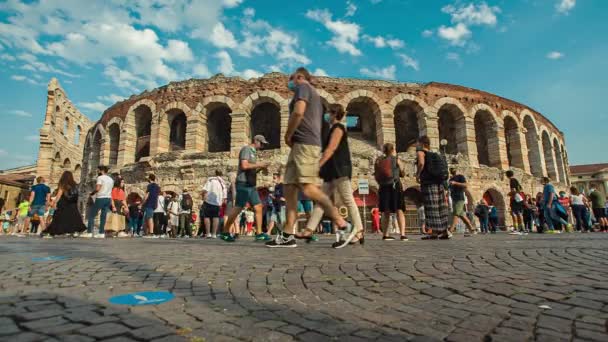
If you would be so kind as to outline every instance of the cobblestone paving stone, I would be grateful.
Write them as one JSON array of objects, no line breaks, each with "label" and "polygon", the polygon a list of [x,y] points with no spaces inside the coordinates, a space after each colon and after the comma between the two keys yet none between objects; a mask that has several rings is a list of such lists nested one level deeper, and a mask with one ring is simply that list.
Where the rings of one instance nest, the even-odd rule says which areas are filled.
[{"label": "cobblestone paving stone", "polygon": [[[292,341],[527,341],[608,341],[608,234],[532,235],[525,237],[498,234],[494,236],[457,237],[449,241],[384,242],[369,236],[366,245],[338,250],[330,249],[331,239],[293,249],[271,250],[246,238],[230,245],[216,240],[109,240],[10,238],[0,236],[0,341]],[[164,304],[132,307],[109,304],[109,297],[132,292],[170,290],[177,298]],[[67,261],[32,262],[32,257],[67,256]]]}]

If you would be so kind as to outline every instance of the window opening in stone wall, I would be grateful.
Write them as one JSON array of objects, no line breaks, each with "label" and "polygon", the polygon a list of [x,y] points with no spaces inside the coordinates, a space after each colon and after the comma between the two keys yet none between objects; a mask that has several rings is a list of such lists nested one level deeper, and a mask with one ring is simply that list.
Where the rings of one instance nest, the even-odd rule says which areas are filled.
[{"label": "window opening in stone wall", "polygon": [[377,115],[380,115],[378,105],[371,99],[363,97],[354,100],[349,103],[346,109],[347,116],[347,120],[350,120],[349,137],[365,141],[375,146],[377,145]]},{"label": "window opening in stone wall", "polygon": [[415,152],[416,142],[419,135],[419,129],[417,113],[422,110],[415,102],[407,102],[399,105],[395,108],[394,115],[394,123],[397,152]]},{"label": "window opening in stone wall", "polygon": [[82,131],[81,126],[78,125],[76,129],[76,132],[74,138],[74,143],[75,145],[79,145],[81,132]]},{"label": "window opening in stone wall", "polygon": [[220,105],[208,111],[207,122],[208,148],[209,152],[226,152],[230,151],[231,146],[231,127],[232,119],[230,115],[231,111],[229,107],[225,105]]},{"label": "window opening in stone wall", "polygon": [[522,169],[524,168],[523,163],[523,156],[521,152],[522,147],[520,142],[519,127],[516,122],[512,117],[508,116],[504,119],[504,125],[505,137],[509,166]]},{"label": "window opening in stone wall", "polygon": [[452,155],[458,154],[459,152],[466,156],[467,156],[467,152],[464,146],[466,142],[466,129],[464,117],[464,113],[455,105],[447,104],[442,106],[438,112],[438,123],[439,137],[440,141],[445,139],[448,143],[445,147],[445,153]]},{"label": "window opening in stone wall", "polygon": [[150,138],[151,134],[152,114],[151,109],[143,104],[135,109],[135,120],[136,140],[135,161],[139,161],[142,157],[148,157],[150,154]]},{"label": "window opening in stone wall", "polygon": [[264,102],[255,106],[251,115],[251,138],[256,135],[261,134],[266,138],[269,144],[263,147],[263,149],[276,149],[280,148],[281,132],[281,127],[280,108],[275,104],[268,102]]},{"label": "window opening in stone wall", "polygon": [[113,123],[108,127],[109,139],[110,148],[109,151],[109,166],[113,166],[117,165],[118,161],[119,148],[120,142],[120,128],[117,123]]},{"label": "window opening in stone wall", "polygon": [[171,151],[180,151],[185,149],[186,143],[186,138],[187,120],[186,116],[184,112],[180,110],[172,110],[167,113],[170,125],[169,144],[170,144],[169,149]]},{"label": "window opening in stone wall", "polygon": [[79,164],[77,164],[74,169],[73,175],[76,182],[80,182],[81,172],[82,172],[81,165]]},{"label": "window opening in stone wall", "polygon": [[500,158],[498,158],[499,148],[496,128],[496,124],[492,115],[488,112],[483,110],[477,112],[474,119],[474,122],[478,159],[479,164],[488,166],[499,167],[500,165]]},{"label": "window opening in stone wall", "polygon": [[66,170],[70,170],[71,168],[71,163],[69,159],[70,158],[66,158],[63,163],[63,168]]},{"label": "window opening in stone wall", "polygon": [[529,161],[531,173],[535,176],[540,177],[543,175],[542,167],[539,149],[538,137],[534,123],[530,116],[525,116],[523,123],[524,127],[526,130],[525,134]]},{"label": "window opening in stone wall", "polygon": [[63,131],[63,135],[67,137],[69,129],[69,118],[66,117],[64,123]]},{"label": "window opening in stone wall", "polygon": [[548,133],[543,131],[542,136],[542,142],[546,168],[548,177],[550,177],[553,181],[557,180],[557,173],[555,167],[554,154],[553,150]]}]

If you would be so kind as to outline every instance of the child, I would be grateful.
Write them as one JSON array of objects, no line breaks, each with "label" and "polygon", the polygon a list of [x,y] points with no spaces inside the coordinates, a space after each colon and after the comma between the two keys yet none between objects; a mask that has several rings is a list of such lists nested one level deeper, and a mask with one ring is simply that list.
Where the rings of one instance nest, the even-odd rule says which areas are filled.
[{"label": "child", "polygon": [[128,207],[129,232],[133,238],[134,235],[140,236],[140,230],[143,217],[142,209],[140,208],[141,202],[139,199],[134,202]]},{"label": "child", "polygon": [[524,210],[523,213],[524,217],[525,233],[529,233],[533,232],[533,228],[535,224],[536,220],[536,206],[532,197],[528,195],[527,198],[526,202],[524,206]]},{"label": "child", "polygon": [[247,209],[246,213],[245,211],[246,221],[247,231],[247,235],[251,235],[253,231],[254,215],[253,211],[251,209]]},{"label": "child", "polygon": [[11,226],[12,219],[11,218],[12,212],[10,211],[5,211],[2,216],[2,226],[3,234],[9,234],[9,233]]},{"label": "child", "polygon": [[40,224],[41,220],[40,216],[36,213],[32,216],[30,223],[31,221],[31,231],[28,233],[33,234],[37,234],[38,232],[38,228]]},{"label": "child", "polygon": [[498,214],[497,209],[494,205],[489,205],[489,225],[490,231],[491,233],[495,233],[497,232],[498,224]]},{"label": "child", "polygon": [[483,198],[476,207],[475,210],[474,214],[478,217],[482,234],[488,234],[489,218],[490,210],[485,200]]},{"label": "child", "polygon": [[168,218],[168,233],[170,237],[175,238],[177,234],[177,232],[179,225],[179,218],[180,204],[178,200],[177,196],[172,198],[172,199],[167,208]]}]

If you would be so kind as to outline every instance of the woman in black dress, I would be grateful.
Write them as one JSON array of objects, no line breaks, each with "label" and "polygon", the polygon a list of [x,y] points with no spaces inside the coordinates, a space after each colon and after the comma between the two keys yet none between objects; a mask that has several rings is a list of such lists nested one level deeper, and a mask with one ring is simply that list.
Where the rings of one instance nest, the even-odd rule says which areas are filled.
[{"label": "woman in black dress", "polygon": [[78,199],[78,186],[74,180],[72,172],[66,170],[59,180],[57,196],[51,205],[55,209],[52,222],[47,228],[46,233],[52,236],[79,233],[87,229],[83,222],[77,205]]}]

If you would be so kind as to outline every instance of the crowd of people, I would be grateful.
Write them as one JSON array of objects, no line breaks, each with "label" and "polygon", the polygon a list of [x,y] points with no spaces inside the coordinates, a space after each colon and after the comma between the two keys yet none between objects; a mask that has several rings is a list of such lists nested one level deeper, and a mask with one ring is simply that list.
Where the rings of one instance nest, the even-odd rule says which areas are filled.
[{"label": "crowd of people", "polygon": [[[70,171],[64,171],[53,194],[42,177],[38,177],[29,197],[24,199],[17,207],[3,213],[3,233],[16,235],[35,234],[45,237],[65,235],[87,238],[124,237],[165,238],[217,238],[233,243],[239,236],[250,235],[272,248],[297,247],[297,240],[316,241],[318,233],[335,233],[334,249],[365,242],[365,228],[351,188],[352,166],[347,130],[344,124],[345,110],[340,104],[330,105],[326,115],[309,71],[300,67],[291,76],[287,86],[294,94],[289,106],[290,117],[284,139],[291,149],[283,172],[273,174],[273,183],[263,203],[257,188],[257,174],[270,168],[268,162],[258,160],[257,151],[268,143],[263,135],[254,136],[251,143],[241,148],[238,158],[237,172],[225,177],[220,169],[199,189],[202,203],[197,209],[188,188],[179,194],[162,190],[153,173],[147,176],[148,185],[143,197],[126,195],[124,181],[119,174],[109,175],[107,166],[99,166],[94,191],[83,195],[87,198],[85,226],[78,205],[79,187]],[[431,150],[430,138],[422,136],[417,139],[416,179],[420,186],[421,198],[418,204],[418,220],[424,240],[451,239],[460,221],[465,227],[464,236],[497,232],[499,223],[498,209],[483,199],[475,206],[473,213],[478,219],[478,227],[467,207],[467,179],[455,167],[449,168],[445,156]],[[542,178],[543,192],[534,196],[526,193],[512,171],[507,171],[509,207],[513,223],[512,234],[545,233],[576,231],[608,231],[606,199],[602,193],[594,189],[586,196],[573,187],[568,195],[563,191],[558,193],[548,177]],[[405,196],[401,180],[405,175],[403,163],[397,158],[395,145],[388,143],[383,146],[383,155],[375,160],[373,173],[378,186],[379,206],[372,209],[372,227],[385,241],[396,240],[392,233],[395,226],[401,241],[406,241]]]}]

